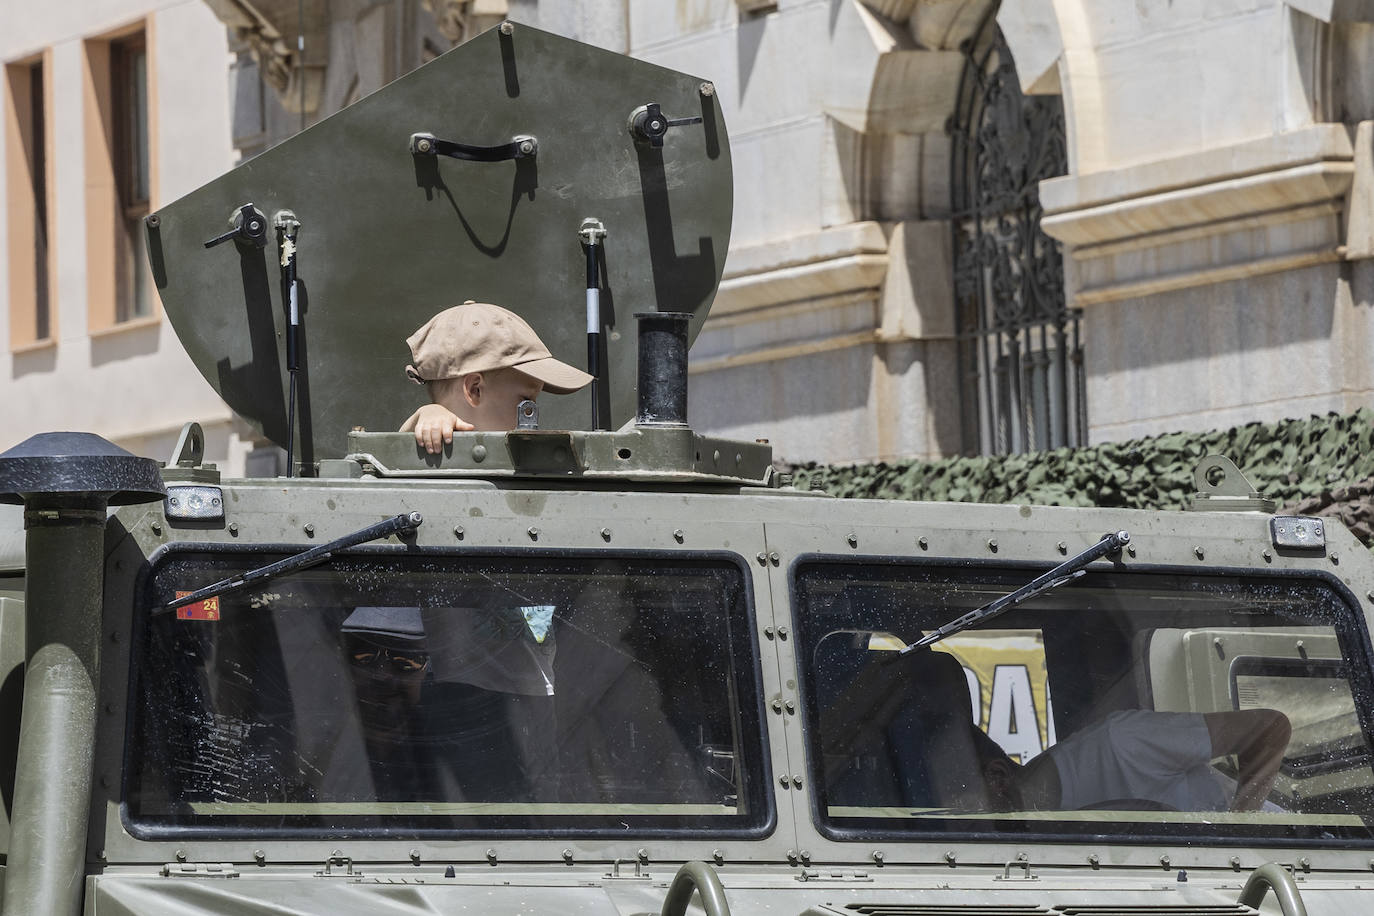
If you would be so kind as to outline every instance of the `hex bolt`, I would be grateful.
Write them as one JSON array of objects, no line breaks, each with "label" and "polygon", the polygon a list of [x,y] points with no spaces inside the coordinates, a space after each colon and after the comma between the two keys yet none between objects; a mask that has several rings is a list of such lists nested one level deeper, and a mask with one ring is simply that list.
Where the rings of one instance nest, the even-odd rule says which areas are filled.
[{"label": "hex bolt", "polygon": [[1100,868],[1100,857],[1096,854],[1091,854],[1086,858],[1091,868],[1096,869]]},{"label": "hex bolt", "polygon": [[1171,869],[1171,857],[1167,854],[1161,856],[1159,860],[1161,867],[1166,870]]},{"label": "hex bolt", "polygon": [[924,551],[928,549],[929,545],[928,539],[925,537],[919,537],[917,543],[920,549]]},{"label": "hex bolt", "polygon": [[796,710],[796,706],[794,702],[789,700],[784,703],[784,707],[788,714],[795,714]]},{"label": "hex bolt", "polygon": [[1298,865],[1305,874],[1311,871],[1311,860],[1307,857],[1303,857],[1299,859]]},{"label": "hex bolt", "polygon": [[796,850],[789,849],[786,853],[786,857],[789,862],[794,865],[798,863],[798,854]]},{"label": "hex bolt", "polygon": [[777,714],[781,714],[783,710],[783,705],[781,699],[774,699],[771,704],[773,711]]},{"label": "hex bolt", "polygon": [[163,531],[161,524],[157,522],[153,522],[151,525],[151,530],[154,535],[161,535]]},{"label": "hex bolt", "polygon": [[871,856],[873,860],[877,865],[881,866],[884,864],[885,854],[880,850],[876,850],[872,852]]},{"label": "hex bolt", "polygon": [[313,524],[307,523],[303,528],[304,533],[309,537],[314,537],[315,533],[315,528]]},{"label": "hex bolt", "polygon": [[1062,541],[1057,543],[1056,547],[1058,551],[1062,556],[1067,554],[1068,547],[1066,542]]},{"label": "hex bolt", "polygon": [[1202,546],[1195,546],[1193,550],[1195,555],[1198,560],[1203,560],[1205,555]]},{"label": "hex bolt", "polygon": [[788,637],[789,633],[788,628],[784,626],[780,626],[777,631],[779,639],[785,641]]},{"label": "hex bolt", "polygon": [[685,535],[682,529],[675,529],[673,533],[673,537],[678,543],[682,543],[684,541]]},{"label": "hex bolt", "polygon": [[756,559],[758,563],[762,566],[767,566],[767,555],[761,551],[756,555]]},{"label": "hex bolt", "polygon": [[499,27],[500,34],[504,36],[509,36],[513,34],[513,24],[509,21],[503,21]]},{"label": "hex bolt", "polygon": [[421,855],[419,849],[411,849],[409,852],[409,857],[414,865],[419,865],[421,862]]},{"label": "hex bolt", "polygon": [[237,523],[230,523],[228,526],[228,531],[231,536],[237,536],[239,533],[239,527]]},{"label": "hex bolt", "polygon": [[485,853],[486,858],[490,864],[495,865],[497,862],[497,853],[493,848],[488,848]]},{"label": "hex bolt", "polygon": [[780,556],[777,550],[769,553],[768,560],[776,567],[780,565]]},{"label": "hex bolt", "polygon": [[562,851],[562,857],[565,862],[569,864],[573,863],[574,854],[572,848],[564,848]]},{"label": "hex bolt", "polygon": [[187,861],[187,853],[182,849],[177,849],[174,855],[177,861],[183,863]]},{"label": "hex bolt", "polygon": [[[704,81],[698,86],[699,94],[704,97],[712,97],[715,93],[715,88],[713,83],[709,81]],[[758,440],[764,444],[768,441],[766,440]]]},{"label": "hex bolt", "polygon": [[809,850],[803,849],[800,853],[800,857],[802,864],[810,864],[811,858],[811,854]]},{"label": "hex bolt", "polygon": [[422,153],[430,153],[432,146],[430,139],[422,139],[418,142],[417,147],[418,151]]},{"label": "hex bolt", "polygon": [[715,849],[712,853],[712,858],[717,865],[723,864],[725,857],[723,851],[720,849]]},{"label": "hex bolt", "polygon": [[1270,550],[1264,549],[1262,552],[1263,559],[1267,562],[1272,562],[1273,558],[1273,555]]},{"label": "hex bolt", "polygon": [[779,776],[779,783],[781,787],[785,789],[790,788],[790,783],[789,778],[786,774]]},{"label": "hex bolt", "polygon": [[858,544],[858,539],[856,534],[850,533],[847,537],[847,542],[851,548],[857,548]]},{"label": "hex bolt", "polygon": [[799,789],[803,787],[803,778],[799,775],[792,775],[792,783],[795,788]]},{"label": "hex bolt", "polygon": [[600,531],[600,535],[604,541],[609,542],[612,538],[612,533],[611,529],[603,527]]},{"label": "hex bolt", "polygon": [[[266,861],[266,854],[264,850],[260,849],[256,849],[253,853],[253,857],[256,863],[260,866],[264,865]],[[413,859],[419,855],[413,852],[412,853]]]},{"label": "hex bolt", "polygon": [[771,640],[775,638],[775,628],[772,626],[767,626],[764,630],[764,634],[766,639]]},{"label": "hex bolt", "polygon": [[457,539],[462,540],[465,535],[465,530],[463,526],[455,526],[453,530],[453,534]]},{"label": "hex bolt", "polygon": [[957,863],[957,857],[955,852],[951,851],[947,851],[943,857],[945,862],[951,866],[955,866]]},{"label": "hex bolt", "polygon": [[643,864],[647,864],[649,860],[649,851],[645,848],[641,848],[637,850],[636,856],[639,862]]},{"label": "hex bolt", "polygon": [[1128,555],[1133,558],[1137,555],[1136,547],[1133,545],[1127,545],[1127,551]]},{"label": "hex bolt", "polygon": [[525,140],[520,143],[519,149],[523,154],[528,155],[534,150],[534,143],[530,140]]},{"label": "hex bolt", "polygon": [[537,527],[532,526],[527,529],[527,534],[532,541],[537,541],[539,537],[540,531]]},{"label": "hex bolt", "polygon": [[990,538],[987,542],[987,547],[990,552],[997,552],[999,548],[998,541],[994,538]]},{"label": "hex bolt", "polygon": [[[1229,863],[1233,871],[1240,871],[1242,867],[1242,861],[1239,856],[1232,856],[1229,861]],[[1374,860],[1371,860],[1371,868],[1374,869]]]},{"label": "hex bolt", "polygon": [[1330,562],[1334,565],[1338,565],[1340,561],[1339,554],[1334,552],[1329,555]]}]

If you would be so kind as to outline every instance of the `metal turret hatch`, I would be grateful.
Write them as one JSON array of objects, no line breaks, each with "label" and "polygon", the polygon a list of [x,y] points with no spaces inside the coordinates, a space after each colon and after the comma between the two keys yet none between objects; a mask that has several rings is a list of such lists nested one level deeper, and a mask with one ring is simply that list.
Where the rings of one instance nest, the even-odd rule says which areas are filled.
[{"label": "metal turret hatch", "polygon": [[[283,447],[288,443],[292,365],[299,365],[295,444],[301,464],[345,455],[350,430],[394,431],[427,396],[407,375],[407,336],[437,312],[468,299],[498,303],[523,315],[559,359],[584,368],[588,363],[586,219],[599,220],[605,231],[596,260],[601,306],[600,426],[614,429],[636,415],[636,311],[689,313],[689,341],[695,338],[720,282],[731,226],[732,180],[728,140],[713,85],[703,80],[517,24],[505,22],[147,217],[148,248],[153,276],[169,319],[195,364],[229,405]],[[550,429],[590,429],[591,394],[541,397],[540,426]],[[292,298],[300,324],[292,329]]]}]

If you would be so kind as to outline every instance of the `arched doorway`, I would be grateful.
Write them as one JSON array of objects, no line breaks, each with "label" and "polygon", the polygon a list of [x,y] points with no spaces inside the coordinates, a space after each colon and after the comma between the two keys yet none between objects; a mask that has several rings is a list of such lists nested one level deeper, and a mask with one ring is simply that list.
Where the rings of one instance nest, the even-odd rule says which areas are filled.
[{"label": "arched doorway", "polygon": [[1004,454],[1087,444],[1079,311],[1066,308],[1060,244],[1041,232],[1038,181],[1067,173],[1064,115],[1060,96],[1023,96],[1007,45],[996,23],[994,5],[973,38],[964,43],[965,65],[951,125],[951,182],[956,328],[959,339],[964,452],[976,454]]}]

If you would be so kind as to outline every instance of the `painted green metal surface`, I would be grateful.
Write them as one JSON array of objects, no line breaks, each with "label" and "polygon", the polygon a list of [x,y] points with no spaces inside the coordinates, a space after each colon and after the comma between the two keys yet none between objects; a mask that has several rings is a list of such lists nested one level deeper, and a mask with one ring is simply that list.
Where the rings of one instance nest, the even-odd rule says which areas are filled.
[{"label": "painted green metal surface", "polygon": [[[526,317],[557,357],[578,367],[586,363],[585,256],[577,233],[584,218],[598,218],[607,230],[602,298],[611,428],[635,414],[635,311],[672,311],[693,313],[690,337],[699,329],[721,278],[730,230],[733,193],[728,139],[713,88],[702,80],[520,25],[506,33],[493,29],[157,212],[149,224],[149,248],[155,281],[174,328],[198,368],[232,408],[281,445],[287,438],[285,319],[271,222],[276,211],[289,208],[299,219],[298,269],[306,297],[298,456],[305,461],[342,456],[349,429],[395,430],[426,397],[406,376],[406,337],[433,314],[467,299],[499,303]],[[478,162],[410,153],[410,135],[420,133],[486,147],[534,136],[537,154],[517,161]],[[268,220],[266,248],[228,242],[207,250],[203,243],[226,232],[230,215],[251,201]],[[633,111],[655,101],[669,118],[700,117],[702,122],[669,128],[660,148],[635,140],[627,124]],[[576,429],[590,425],[589,395],[542,399],[543,427]]]},{"label": "painted green metal surface", "polygon": [[417,445],[411,433],[349,433],[349,455],[369,473],[385,477],[431,478],[435,477],[580,479],[630,483],[648,481],[766,486],[773,482],[772,449],[765,443],[737,441],[699,435],[689,428],[638,427],[619,432],[552,431],[519,431],[506,434],[456,433],[442,454],[430,455]]}]

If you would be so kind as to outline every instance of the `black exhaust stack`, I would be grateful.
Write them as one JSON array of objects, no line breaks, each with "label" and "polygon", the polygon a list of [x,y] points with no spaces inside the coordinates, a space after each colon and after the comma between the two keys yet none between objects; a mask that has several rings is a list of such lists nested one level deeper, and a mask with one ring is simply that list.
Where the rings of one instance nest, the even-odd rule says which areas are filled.
[{"label": "black exhaust stack", "polygon": [[687,427],[687,371],[688,325],[692,315],[684,312],[647,312],[634,314],[638,322],[638,407],[635,425],[654,427]]}]

